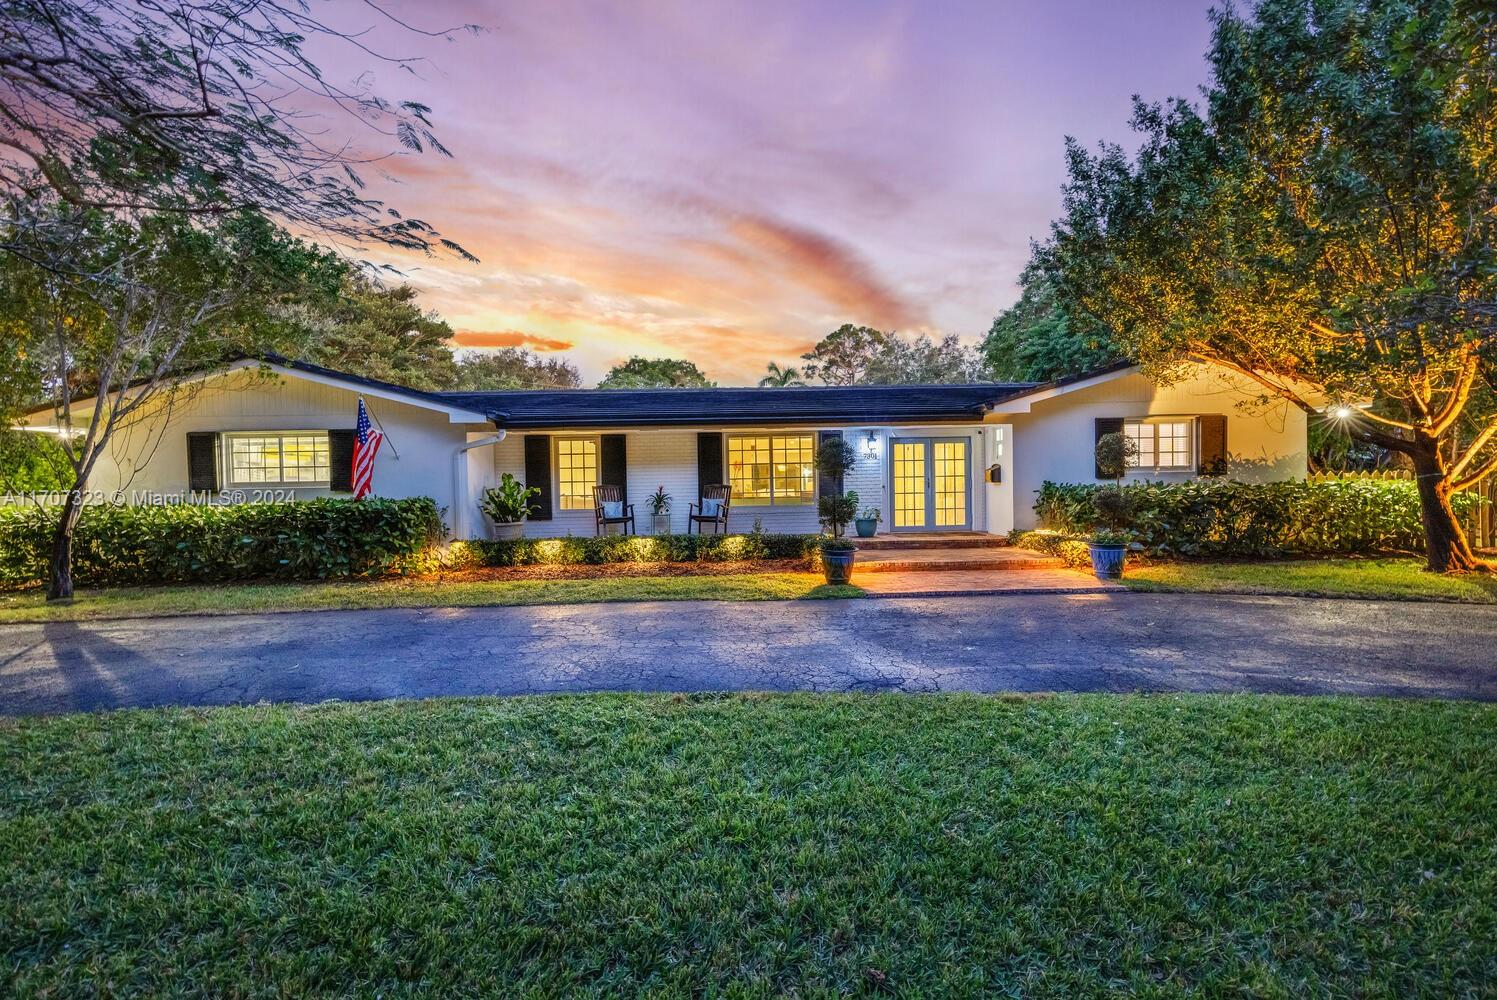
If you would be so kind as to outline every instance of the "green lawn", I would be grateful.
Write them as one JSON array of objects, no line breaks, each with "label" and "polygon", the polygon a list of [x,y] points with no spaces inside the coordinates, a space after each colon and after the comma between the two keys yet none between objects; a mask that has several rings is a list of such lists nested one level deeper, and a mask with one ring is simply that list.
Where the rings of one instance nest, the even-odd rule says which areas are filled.
[{"label": "green lawn", "polygon": [[13,995],[635,995],[819,996],[883,992],[905,996],[1321,996],[1478,998],[1497,982],[1497,705],[1266,697],[600,696],[133,712],[0,721],[1,970]]},{"label": "green lawn", "polygon": [[862,596],[857,586],[827,586],[820,574],[784,572],[694,576],[622,576],[581,579],[547,579],[472,581],[409,579],[305,584],[275,583],[79,590],[72,604],[48,605],[41,590],[0,593],[0,624],[27,621],[53,621],[188,614],[227,614],[282,611],[407,607],[561,604],[609,601],[678,600],[773,600]]},{"label": "green lawn", "polygon": [[1164,563],[1128,567],[1123,583],[1135,590],[1344,595],[1381,598],[1443,600],[1476,603],[1497,603],[1497,577],[1487,575],[1444,576],[1423,572],[1423,561],[1412,559],[1382,558],[1378,559],[1334,559],[1247,563],[1224,562]]}]

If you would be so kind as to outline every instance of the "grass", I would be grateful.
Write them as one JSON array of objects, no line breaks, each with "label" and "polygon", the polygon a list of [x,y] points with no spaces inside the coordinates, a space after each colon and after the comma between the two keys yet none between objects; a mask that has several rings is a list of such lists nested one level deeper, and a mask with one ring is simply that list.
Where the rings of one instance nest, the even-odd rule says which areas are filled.
[{"label": "grass", "polygon": [[861,596],[863,592],[855,586],[828,586],[819,574],[795,572],[689,576],[609,576],[580,579],[461,580],[411,579],[316,583],[271,583],[78,590],[73,603],[48,605],[41,590],[0,593],[0,624],[195,614],[230,614],[308,610],[558,604],[625,601],[689,600],[780,600]]},{"label": "grass", "polygon": [[657,995],[1150,996],[1489,997],[1497,967],[1497,706],[1464,703],[1214,696],[589,696],[133,712],[0,721],[1,969],[13,995]]},{"label": "grass", "polygon": [[1497,576],[1482,574],[1448,576],[1423,572],[1423,561],[1413,559],[1379,558],[1375,559],[1331,559],[1249,563],[1245,562],[1161,563],[1129,567],[1122,582],[1133,590],[1352,596],[1371,598],[1454,601],[1486,604],[1497,603]]}]

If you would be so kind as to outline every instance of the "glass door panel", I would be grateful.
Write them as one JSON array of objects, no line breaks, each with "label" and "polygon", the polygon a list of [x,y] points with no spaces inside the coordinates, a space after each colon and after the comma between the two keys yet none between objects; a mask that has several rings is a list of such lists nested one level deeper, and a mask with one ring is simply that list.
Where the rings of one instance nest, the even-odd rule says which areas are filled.
[{"label": "glass door panel", "polygon": [[968,440],[936,440],[931,443],[933,451],[933,496],[934,526],[938,528],[962,528],[968,526]]},{"label": "glass door panel", "polygon": [[893,529],[912,530],[962,529],[970,526],[970,442],[966,439],[896,439],[891,444],[892,469]]},{"label": "glass door panel", "polygon": [[893,477],[893,528],[925,528],[927,521],[927,450],[929,442],[922,440],[896,440],[892,443]]}]

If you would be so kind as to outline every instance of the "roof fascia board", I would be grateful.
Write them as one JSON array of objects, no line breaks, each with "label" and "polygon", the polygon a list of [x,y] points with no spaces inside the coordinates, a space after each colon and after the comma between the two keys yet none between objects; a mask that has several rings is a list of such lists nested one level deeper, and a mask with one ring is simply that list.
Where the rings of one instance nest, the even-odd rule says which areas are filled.
[{"label": "roof fascia board", "polygon": [[569,423],[555,421],[498,421],[505,430],[585,434],[594,431],[632,429],[656,431],[733,429],[738,430],[773,429],[832,429],[846,427],[914,427],[969,424],[980,427],[984,422],[982,415],[974,413],[960,416],[907,414],[898,416],[880,415],[852,418],[787,417],[783,419],[765,416],[706,419],[703,415],[671,419],[626,419]]},{"label": "roof fascia board", "polygon": [[[455,407],[415,393],[394,392],[352,381],[306,371],[272,362],[241,358],[221,368],[189,374],[174,380],[174,384],[181,386],[203,381],[248,369],[272,371],[281,376],[298,378],[317,384],[343,389],[373,398],[396,402],[446,414],[452,424],[478,423],[489,424],[493,422],[490,416],[476,411]],[[89,413],[94,407],[97,396],[70,402],[74,412]],[[28,417],[53,412],[54,407],[50,404],[23,414]],[[126,390],[128,396],[132,390]]]},{"label": "roof fascia board", "polygon": [[353,381],[282,365],[274,362],[241,361],[230,365],[230,369],[241,368],[268,368],[280,375],[302,379],[313,383],[347,390],[365,396],[404,404],[447,414],[451,423],[492,423],[488,415],[475,411],[452,406],[414,392],[406,393],[388,390]]},{"label": "roof fascia board", "polygon": [[1041,402],[1093,387],[1123,377],[1137,374],[1140,369],[1135,365],[1060,384],[1053,383],[1044,385],[993,404],[989,413],[1031,413],[1033,403]]}]

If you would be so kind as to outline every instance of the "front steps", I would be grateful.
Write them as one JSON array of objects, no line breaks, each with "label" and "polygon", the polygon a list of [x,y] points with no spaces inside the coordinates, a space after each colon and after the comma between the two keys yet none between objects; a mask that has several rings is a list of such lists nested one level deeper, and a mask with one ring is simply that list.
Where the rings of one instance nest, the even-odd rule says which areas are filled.
[{"label": "front steps", "polygon": [[1030,550],[1012,548],[1004,537],[972,533],[943,535],[927,534],[908,536],[884,535],[866,539],[852,539],[859,549],[854,572],[893,572],[988,571],[1054,569],[1064,568],[1064,563],[1058,558]]}]

